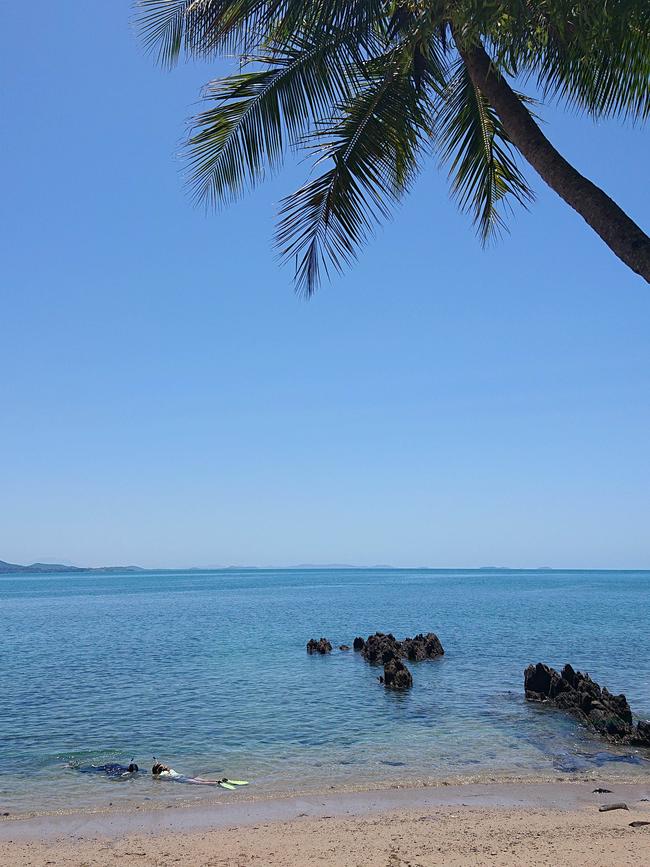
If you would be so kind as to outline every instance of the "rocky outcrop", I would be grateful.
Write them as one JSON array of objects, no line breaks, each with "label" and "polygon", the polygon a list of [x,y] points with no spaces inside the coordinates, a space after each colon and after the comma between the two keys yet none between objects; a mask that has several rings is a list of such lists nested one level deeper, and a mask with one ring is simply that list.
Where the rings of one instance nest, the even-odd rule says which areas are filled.
[{"label": "rocky outcrop", "polygon": [[394,657],[385,663],[384,668],[383,682],[385,687],[389,689],[400,690],[410,689],[413,684],[412,675],[406,666],[402,663],[400,659]]},{"label": "rocky outcrop", "polygon": [[636,724],[636,735],[639,743],[646,746],[650,746],[650,721],[639,720]]},{"label": "rocky outcrop", "polygon": [[399,690],[410,689],[413,684],[412,674],[402,661],[405,657],[414,662],[435,658],[445,654],[437,635],[430,633],[426,635],[420,634],[412,638],[408,637],[401,642],[391,633],[386,634],[378,632],[365,639],[359,637],[354,640],[354,649],[360,652],[367,661],[372,664],[382,664],[384,668],[384,675],[378,679],[388,688]]},{"label": "rocky outcrop", "polygon": [[402,650],[406,657],[411,661],[419,661],[436,658],[444,655],[444,650],[440,641],[436,635],[431,632],[425,635],[419,634],[413,638],[406,638],[402,643]]},{"label": "rocky outcrop", "polygon": [[332,652],[332,644],[325,638],[322,637],[318,640],[314,639],[310,639],[306,645],[307,653],[312,654],[316,653],[321,654],[326,654]]},{"label": "rocky outcrop", "polygon": [[355,648],[358,640],[364,643],[359,649],[366,660],[372,663],[385,662],[392,658],[407,658],[412,662],[435,658],[444,655],[444,650],[440,641],[434,633],[419,634],[413,638],[408,637],[402,641],[395,638],[393,634],[386,634],[377,632],[364,642],[363,639],[355,639]]},{"label": "rocky outcrop", "polygon": [[[419,634],[412,638],[408,637],[401,641],[392,634],[378,632],[365,639],[359,636],[354,638],[353,649],[361,654],[371,664],[384,665],[384,674],[378,679],[387,689],[404,690],[412,687],[413,681],[411,673],[402,660],[407,659],[413,662],[436,658],[444,655],[444,649],[435,633]],[[319,640],[311,639],[307,644],[307,651],[310,655],[314,653],[325,654],[332,652],[332,645],[325,637]],[[345,651],[351,650],[349,645],[341,644],[338,650]]]},{"label": "rocky outcrop", "polygon": [[402,655],[401,650],[401,643],[391,634],[386,634],[378,632],[368,637],[361,652],[364,658],[371,663],[385,663],[391,659],[398,658]]},{"label": "rocky outcrop", "polygon": [[650,747],[650,722],[634,722],[631,710],[624,694],[612,695],[605,687],[601,687],[586,674],[576,671],[568,664],[559,672],[541,663],[527,667],[524,673],[525,696],[527,701],[546,702],[574,716],[581,722],[611,742],[629,745]]}]

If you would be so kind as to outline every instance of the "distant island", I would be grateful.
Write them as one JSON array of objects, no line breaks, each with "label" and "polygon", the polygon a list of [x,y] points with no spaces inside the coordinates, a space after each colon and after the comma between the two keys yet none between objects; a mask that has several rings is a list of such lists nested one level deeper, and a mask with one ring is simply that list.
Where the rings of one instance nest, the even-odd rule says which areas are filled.
[{"label": "distant island", "polygon": [[28,573],[32,574],[47,573],[98,573],[119,571],[120,572],[134,572],[147,571],[140,567],[134,566],[79,567],[60,564],[36,563],[25,565],[14,564],[0,560],[0,574],[15,573]]},{"label": "distant island", "polygon": [[380,564],[365,566],[337,563],[303,563],[296,565],[269,566],[251,565],[218,565],[183,567],[168,567],[112,566],[90,567],[38,562],[27,565],[15,564],[0,560],[0,575],[11,574],[46,574],[50,573],[69,574],[136,573],[194,573],[225,572],[313,570],[365,570],[423,571],[439,573],[458,572],[480,573],[567,572],[596,571],[600,572],[617,571],[648,571],[644,569],[621,570],[561,568],[544,566],[532,567],[483,566],[477,567],[453,567],[409,566],[405,567]]}]

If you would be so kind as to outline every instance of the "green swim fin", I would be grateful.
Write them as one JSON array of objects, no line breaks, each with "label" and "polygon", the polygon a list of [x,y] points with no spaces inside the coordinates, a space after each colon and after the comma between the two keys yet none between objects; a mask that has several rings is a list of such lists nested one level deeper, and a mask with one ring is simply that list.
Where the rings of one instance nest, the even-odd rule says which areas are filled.
[{"label": "green swim fin", "polygon": [[249,782],[247,781],[238,780],[234,780],[227,778],[223,781],[234,786],[244,786],[249,784]]},{"label": "green swim fin", "polygon": [[235,790],[236,786],[232,785],[228,782],[224,781],[219,781],[218,784],[220,787],[231,790]]}]

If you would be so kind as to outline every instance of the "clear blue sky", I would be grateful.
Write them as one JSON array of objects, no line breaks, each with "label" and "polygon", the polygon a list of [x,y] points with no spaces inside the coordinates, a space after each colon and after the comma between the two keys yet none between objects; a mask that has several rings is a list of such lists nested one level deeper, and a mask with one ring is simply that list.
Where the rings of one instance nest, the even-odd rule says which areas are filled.
[{"label": "clear blue sky", "polygon": [[[208,216],[192,207],[181,184],[176,153],[200,89],[219,67],[186,66],[166,74],[142,54],[131,28],[128,1],[2,4],[2,293],[0,469],[0,559],[22,562],[45,559],[87,564],[135,562],[147,566],[337,562],[443,566],[488,564],[650,568],[650,288],[625,268],[566,206],[533,177],[539,198],[531,213],[517,212],[510,235],[486,254],[447,196],[446,178],[432,163],[413,194],[352,270],[306,303],[292,295],[290,271],[278,267],[271,243],[276,202],[302,179],[307,167],[290,169],[224,214]],[[561,150],[648,228],[648,131],[592,123],[548,109],[546,130]]]}]

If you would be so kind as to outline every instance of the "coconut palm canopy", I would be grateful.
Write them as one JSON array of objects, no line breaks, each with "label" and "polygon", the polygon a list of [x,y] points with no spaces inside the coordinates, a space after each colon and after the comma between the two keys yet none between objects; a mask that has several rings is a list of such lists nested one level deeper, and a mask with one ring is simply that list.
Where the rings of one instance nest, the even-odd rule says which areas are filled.
[{"label": "coconut palm canopy", "polygon": [[526,88],[545,99],[557,99],[592,116],[645,119],[650,112],[650,4],[645,0],[282,0],[140,0],[138,18],[144,43],[166,67],[185,56],[207,58],[234,53],[240,60],[240,71],[207,84],[205,110],[194,118],[185,153],[190,184],[197,199],[219,207],[237,197],[279,168],[287,151],[306,151],[315,166],[309,180],[281,203],[276,241],[283,257],[295,263],[297,290],[310,295],[324,272],[349,264],[375,227],[410,188],[431,157],[448,165],[452,194],[462,209],[470,213],[483,243],[502,230],[512,204],[529,205],[534,195],[520,168],[519,153],[584,218],[623,261],[650,281],[650,240],[616,204],[561,157],[535,124],[533,100],[518,91]]}]

